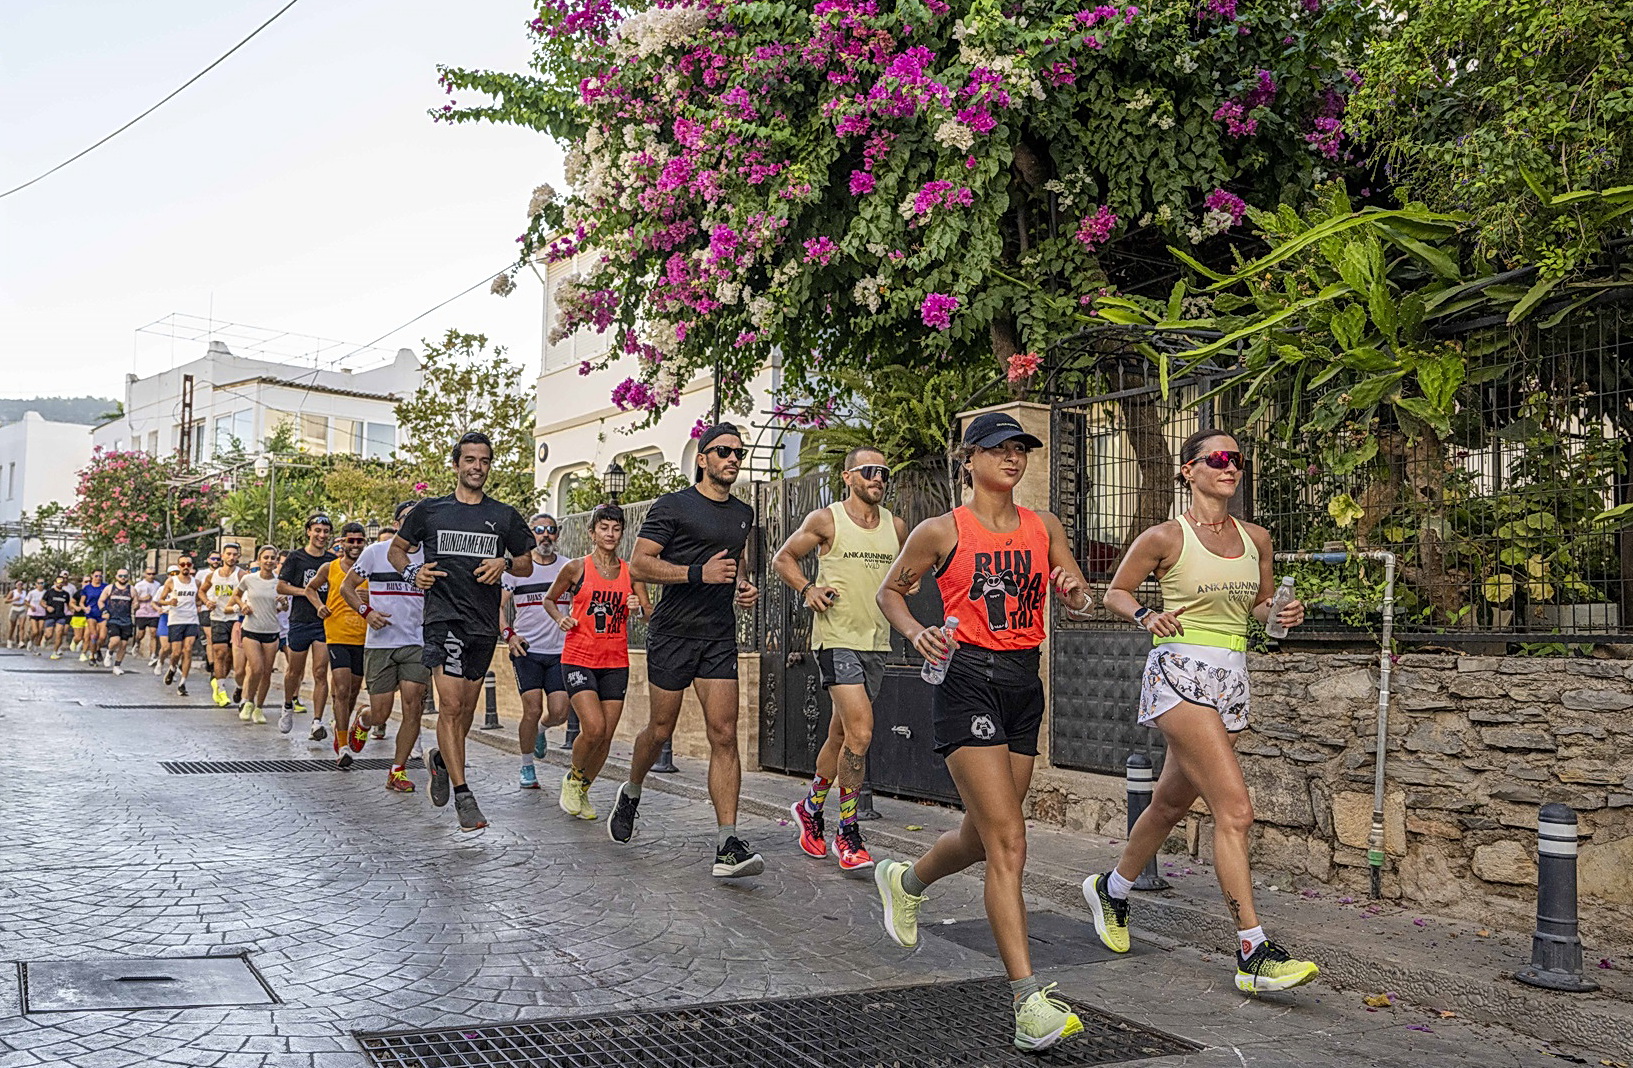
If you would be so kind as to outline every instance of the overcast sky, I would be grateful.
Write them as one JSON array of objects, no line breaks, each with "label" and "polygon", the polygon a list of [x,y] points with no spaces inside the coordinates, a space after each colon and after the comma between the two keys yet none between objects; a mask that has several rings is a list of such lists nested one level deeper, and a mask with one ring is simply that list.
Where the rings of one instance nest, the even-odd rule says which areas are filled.
[{"label": "overcast sky", "polygon": [[[126,372],[152,373],[169,364],[168,343],[135,342],[135,328],[175,312],[363,344],[511,262],[531,188],[545,180],[561,188],[561,151],[543,135],[512,127],[433,124],[425,110],[442,105],[436,63],[523,71],[529,54],[529,4],[515,0],[452,3],[421,0],[301,0],[259,36],[164,107],[86,157],[0,204],[0,396],[82,394],[121,397]],[[92,143],[170,92],[271,16],[286,0],[78,0],[72,3],[19,2],[0,3],[0,93],[7,102],[0,152],[0,191],[21,183]],[[542,315],[539,283],[528,276],[507,300],[478,290],[380,343],[411,346],[452,326],[487,334],[533,371],[538,367]]]}]

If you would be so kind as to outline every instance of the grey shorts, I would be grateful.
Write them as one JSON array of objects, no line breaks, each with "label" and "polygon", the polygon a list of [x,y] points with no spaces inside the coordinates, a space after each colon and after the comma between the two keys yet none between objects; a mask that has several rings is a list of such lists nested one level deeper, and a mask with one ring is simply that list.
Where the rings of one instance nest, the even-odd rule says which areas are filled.
[{"label": "grey shorts", "polygon": [[841,648],[829,649],[818,650],[818,663],[824,688],[840,685],[863,685],[869,701],[876,700],[882,687],[885,654],[881,652],[856,650]]},{"label": "grey shorts", "polygon": [[419,645],[393,648],[365,648],[363,658],[365,686],[369,695],[381,695],[395,692],[402,682],[424,684],[429,683],[430,673],[423,663],[423,648]]}]

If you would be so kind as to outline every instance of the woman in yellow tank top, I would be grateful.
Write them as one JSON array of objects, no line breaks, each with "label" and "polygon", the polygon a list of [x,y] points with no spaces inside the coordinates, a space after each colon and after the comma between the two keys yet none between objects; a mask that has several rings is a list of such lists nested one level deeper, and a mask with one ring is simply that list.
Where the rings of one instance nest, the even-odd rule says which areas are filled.
[{"label": "woman in yellow tank top", "polygon": [[[1196,799],[1203,797],[1214,820],[1214,862],[1220,885],[1238,931],[1237,988],[1250,994],[1282,990],[1309,982],[1319,971],[1314,963],[1297,960],[1264,936],[1253,901],[1247,842],[1253,821],[1252,803],[1234,750],[1233,737],[1247,726],[1249,694],[1245,649],[1250,617],[1266,623],[1274,590],[1271,537],[1263,527],[1234,519],[1227,509],[1240,488],[1244,460],[1235,437],[1216,430],[1201,430],[1182,443],[1180,477],[1191,499],[1181,516],[1144,531],[1129,547],[1106,594],[1104,607],[1154,636],[1143,679],[1138,721],[1161,730],[1168,750],[1150,805],[1137,822],[1114,870],[1085,879],[1083,890],[1102,942],[1116,953],[1128,951],[1128,890]],[[1154,572],[1165,602],[1161,611],[1139,604],[1134,593]],[[1295,599],[1281,612],[1281,621],[1291,627],[1303,621],[1303,606]]]}]

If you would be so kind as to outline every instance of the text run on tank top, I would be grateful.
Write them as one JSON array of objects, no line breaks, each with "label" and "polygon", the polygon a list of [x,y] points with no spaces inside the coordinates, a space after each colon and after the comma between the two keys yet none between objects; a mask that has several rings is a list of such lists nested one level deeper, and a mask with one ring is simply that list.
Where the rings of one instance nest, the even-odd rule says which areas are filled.
[{"label": "text run on tank top", "polygon": [[1239,557],[1222,557],[1206,549],[1188,519],[1182,516],[1178,521],[1184,533],[1180,556],[1160,580],[1164,612],[1185,608],[1181,621],[1185,627],[1228,635],[1245,635],[1261,581],[1259,552],[1240,522],[1231,517],[1245,550]]},{"label": "text run on tank top", "polygon": [[172,625],[197,625],[199,621],[197,596],[199,579],[196,573],[191,580],[184,583],[179,574],[171,578],[172,595],[178,602],[168,608],[168,623]]},{"label": "text run on tank top", "polygon": [[570,614],[579,622],[567,633],[562,654],[562,663],[597,669],[628,667],[629,662],[627,628],[629,611],[628,600],[633,591],[627,565],[620,559],[617,576],[609,580],[599,573],[591,556],[583,560],[583,579],[574,595]]},{"label": "text run on tank top", "polygon": [[1049,574],[1049,535],[1041,519],[1031,510],[1017,506],[1020,522],[1014,532],[998,533],[987,530],[964,505],[952,510],[959,538],[956,547],[936,577],[946,614],[959,618],[955,641],[989,650],[1012,651],[1035,649],[1045,638],[1044,610]]},{"label": "text run on tank top", "polygon": [[831,587],[840,593],[838,600],[824,612],[814,615],[814,648],[886,651],[890,649],[890,627],[874,599],[900,548],[893,515],[881,506],[877,527],[867,530],[854,523],[841,500],[831,505],[835,534],[828,552],[819,557],[816,578],[818,586]]}]

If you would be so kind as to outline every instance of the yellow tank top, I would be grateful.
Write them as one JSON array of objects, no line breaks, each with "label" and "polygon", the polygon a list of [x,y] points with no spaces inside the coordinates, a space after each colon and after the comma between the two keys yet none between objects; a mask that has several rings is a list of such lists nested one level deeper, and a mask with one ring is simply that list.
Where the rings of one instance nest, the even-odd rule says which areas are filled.
[{"label": "yellow tank top", "polygon": [[890,647],[890,628],[874,598],[900,548],[892,514],[881,506],[877,527],[870,530],[859,527],[848,515],[842,501],[829,506],[834,525],[834,537],[828,553],[819,557],[816,582],[821,586],[830,586],[839,592],[839,598],[827,611],[815,615],[813,648],[843,648],[861,651],[888,651]]},{"label": "yellow tank top", "polygon": [[1180,621],[1187,631],[1200,630],[1231,636],[1245,636],[1261,583],[1259,554],[1256,546],[1240,522],[1231,517],[1244,545],[1244,552],[1238,557],[1220,557],[1204,547],[1189,521],[1182,516],[1179,520],[1184,539],[1180,557],[1160,580],[1164,611],[1186,610]]},{"label": "yellow tank top", "polygon": [[364,645],[368,626],[362,616],[346,602],[341,592],[342,584],[346,575],[346,565],[339,559],[329,562],[328,588],[326,602],[331,614],[323,620],[326,643],[331,644]]}]

